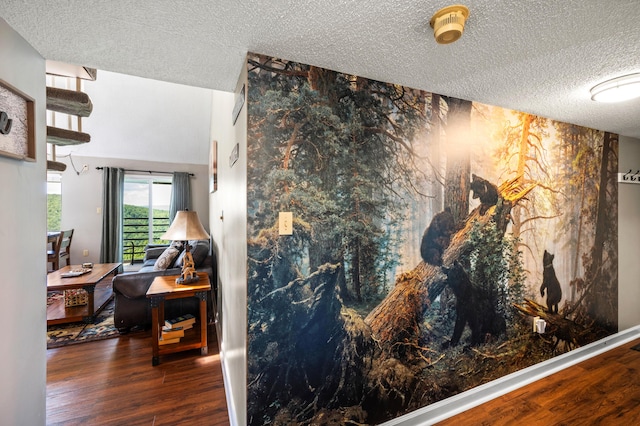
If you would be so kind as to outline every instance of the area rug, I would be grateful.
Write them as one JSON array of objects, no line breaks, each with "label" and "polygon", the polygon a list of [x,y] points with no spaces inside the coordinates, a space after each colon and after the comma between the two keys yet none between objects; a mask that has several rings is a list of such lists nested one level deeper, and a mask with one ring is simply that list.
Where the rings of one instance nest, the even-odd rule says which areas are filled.
[{"label": "area rug", "polygon": [[[88,324],[81,322],[67,324],[47,326],[47,349],[55,348],[64,346],[93,341],[102,340],[119,336],[119,332],[114,325],[113,316],[114,306],[114,302],[112,299],[97,316],[92,324]],[[60,297],[55,294],[48,297]]]}]

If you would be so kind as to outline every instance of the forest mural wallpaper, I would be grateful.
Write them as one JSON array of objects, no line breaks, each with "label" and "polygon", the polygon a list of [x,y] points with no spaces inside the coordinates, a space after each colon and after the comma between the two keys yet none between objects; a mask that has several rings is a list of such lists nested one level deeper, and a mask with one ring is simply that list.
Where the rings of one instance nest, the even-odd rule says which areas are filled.
[{"label": "forest mural wallpaper", "polygon": [[[250,424],[378,424],[617,332],[617,135],[531,115],[283,60],[249,54],[248,65],[248,420]],[[278,235],[278,212],[293,212],[293,236]],[[544,334],[535,333],[531,324],[536,316],[547,322]]]}]

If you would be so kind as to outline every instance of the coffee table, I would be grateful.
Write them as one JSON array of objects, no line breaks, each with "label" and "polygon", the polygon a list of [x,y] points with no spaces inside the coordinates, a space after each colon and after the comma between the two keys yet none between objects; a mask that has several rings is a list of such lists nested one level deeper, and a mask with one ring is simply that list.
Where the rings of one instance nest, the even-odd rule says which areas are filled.
[{"label": "coffee table", "polygon": [[111,280],[103,281],[106,277],[117,274],[122,263],[108,263],[106,264],[94,264],[90,272],[74,277],[64,278],[63,274],[80,269],[80,265],[66,266],[47,275],[47,291],[60,291],[76,289],[84,289],[88,296],[88,304],[79,306],[65,307],[63,299],[55,300],[47,309],[47,325],[50,325],[83,321],[87,323],[93,322],[96,316],[113,296]]}]

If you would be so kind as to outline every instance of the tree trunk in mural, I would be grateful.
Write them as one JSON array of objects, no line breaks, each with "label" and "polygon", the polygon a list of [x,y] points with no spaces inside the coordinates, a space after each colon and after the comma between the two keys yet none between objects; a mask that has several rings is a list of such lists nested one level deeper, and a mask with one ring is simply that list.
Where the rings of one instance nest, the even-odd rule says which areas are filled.
[{"label": "tree trunk in mural", "polygon": [[442,291],[446,284],[446,275],[442,273],[441,268],[421,261],[413,270],[399,276],[394,287],[386,298],[365,318],[365,322],[371,329],[373,335],[387,357],[401,358],[420,350],[419,342],[422,331],[421,324],[424,313],[430,306],[432,301]]},{"label": "tree trunk in mural", "polygon": [[440,155],[441,111],[440,107],[441,97],[437,94],[432,94],[431,101],[431,124],[432,128],[430,136],[431,138],[430,160],[432,164],[434,178],[433,179],[432,190],[433,196],[431,199],[431,212],[439,212],[444,209],[443,200],[443,185],[444,183],[441,176],[440,163],[441,160]]},{"label": "tree trunk in mural", "polygon": [[617,200],[610,199],[607,195],[611,185],[615,185],[615,170],[610,170],[611,158],[615,155],[611,148],[614,137],[610,132],[605,132],[603,139],[600,167],[600,176],[598,188],[598,196],[595,226],[595,234],[594,245],[591,252],[590,264],[587,272],[590,283],[586,299],[587,312],[603,326],[613,330],[617,329],[617,282],[614,277],[604,258],[604,252],[607,245],[612,243],[611,238],[615,238],[616,230],[607,230],[607,224],[611,222],[608,217],[614,209],[617,213]]},{"label": "tree trunk in mural", "polygon": [[469,101],[446,97],[449,108],[447,115],[447,161],[444,191],[444,207],[450,207],[456,224],[461,224],[467,215],[469,210],[470,155],[468,150],[470,134],[469,130],[470,116],[472,103]]},{"label": "tree trunk in mural", "polygon": [[[529,114],[523,114],[521,135],[517,152],[518,152],[518,158],[517,167],[515,171],[515,176],[525,176],[526,172],[526,162],[529,155],[529,140],[530,128],[533,116]],[[512,228],[512,232],[515,237],[519,239],[521,232],[522,220],[522,206],[517,205],[513,207],[512,216],[512,220],[513,224]]]}]

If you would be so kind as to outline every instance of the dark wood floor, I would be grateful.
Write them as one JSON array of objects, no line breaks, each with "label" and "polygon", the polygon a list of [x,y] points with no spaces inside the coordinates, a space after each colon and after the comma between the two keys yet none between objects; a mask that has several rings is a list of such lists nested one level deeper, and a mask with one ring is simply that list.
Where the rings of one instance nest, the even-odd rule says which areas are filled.
[{"label": "dark wood floor", "polygon": [[215,326],[210,325],[208,355],[200,356],[199,349],[161,357],[159,366],[151,367],[151,331],[135,333],[107,340],[85,343],[47,350],[47,425],[229,425],[217,340],[214,332]]},{"label": "dark wood floor", "polygon": [[493,426],[506,425],[640,425],[640,352],[630,348],[640,344],[640,340],[635,340],[526,386],[462,413],[437,424],[462,426],[469,425],[489,425]]}]

